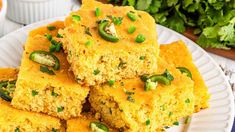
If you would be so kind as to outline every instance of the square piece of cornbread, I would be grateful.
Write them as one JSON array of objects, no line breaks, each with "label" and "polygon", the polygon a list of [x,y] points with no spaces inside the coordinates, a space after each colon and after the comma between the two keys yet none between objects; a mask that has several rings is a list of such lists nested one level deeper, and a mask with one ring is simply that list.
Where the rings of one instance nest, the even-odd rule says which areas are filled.
[{"label": "square piece of cornbread", "polygon": [[160,56],[168,62],[168,63],[173,64],[177,67],[184,67],[188,69],[192,74],[192,79],[195,83],[194,84],[195,105],[195,112],[197,112],[201,110],[209,107],[209,104],[208,104],[210,96],[208,92],[208,89],[200,73],[194,63],[193,64],[192,56],[186,45],[185,45],[183,41],[177,41],[170,44],[162,45],[160,47]]},{"label": "square piece of cornbread", "polygon": [[[157,68],[157,58],[159,51],[159,47],[157,41],[156,25],[153,18],[148,14],[142,11],[138,11],[131,7],[123,7],[113,6],[110,4],[103,4],[94,0],[84,0],[81,8],[78,12],[73,12],[66,18],[65,25],[65,29],[59,31],[63,36],[62,40],[64,49],[67,54],[67,61],[71,64],[71,68],[79,83],[87,85],[93,85],[105,83],[109,81],[118,81],[127,78],[132,78],[144,74],[152,74]],[[102,28],[103,21],[109,22],[108,26]],[[112,38],[118,38],[117,41]],[[110,39],[110,35],[113,37]]]},{"label": "square piece of cornbread", "polygon": [[[60,70],[53,70],[52,67],[47,67],[56,74],[54,76],[53,73],[40,69],[43,65],[30,60],[30,54],[35,51],[40,50],[49,52],[49,46],[53,44],[48,39],[58,41],[56,36],[61,36],[57,34],[58,29],[63,28],[64,22],[56,22],[47,26],[36,29],[30,32],[29,36],[25,45],[25,50],[22,59],[14,96],[11,104],[16,108],[30,111],[46,113],[46,114],[64,119],[68,119],[72,117],[79,117],[82,109],[82,105],[85,101],[85,99],[89,93],[89,89],[85,87],[81,87],[76,81],[73,74],[69,70],[69,65],[63,52],[63,51],[51,53],[55,55],[58,59],[60,64]],[[52,38],[48,36],[48,35],[52,35]],[[47,37],[43,35],[48,34]],[[44,62],[46,60],[41,58]]]},{"label": "square piece of cornbread", "polygon": [[[29,112],[16,109],[11,106],[10,103],[0,98],[0,131],[3,132],[12,132],[16,131],[33,132],[43,131],[43,132],[55,130],[61,130],[61,127],[60,120],[54,117],[52,117],[38,113]],[[4,86],[3,83],[9,81],[16,81],[17,79],[18,69],[10,68],[0,68],[0,81],[1,85],[0,89],[7,88],[8,90],[12,90],[12,93],[15,87],[13,83],[9,85],[8,83],[7,86]]]},{"label": "square piece of cornbread", "polygon": [[194,101],[193,88],[194,84],[192,80],[188,77],[184,75],[178,70],[174,67],[163,60],[159,58],[158,62],[158,67],[157,74],[162,74],[166,69],[173,75],[174,79],[170,85],[166,85],[159,83],[158,84],[155,90],[145,91],[144,88],[144,82],[140,78],[130,79],[123,80],[119,82],[115,82],[112,86],[108,85],[97,87],[92,88],[90,94],[89,100],[91,104],[92,110],[99,114],[102,120],[109,125],[116,128],[121,129],[125,131],[139,131],[144,132],[155,131],[158,129],[164,128],[164,126],[171,126],[181,118],[188,116],[192,114],[194,109]]}]

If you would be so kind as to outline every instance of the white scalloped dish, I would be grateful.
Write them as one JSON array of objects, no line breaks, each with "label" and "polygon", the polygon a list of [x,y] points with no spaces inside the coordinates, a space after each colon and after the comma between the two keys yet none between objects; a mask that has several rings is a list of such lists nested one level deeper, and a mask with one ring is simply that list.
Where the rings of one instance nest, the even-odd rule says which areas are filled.
[{"label": "white scalloped dish", "polygon": [[[157,30],[159,35],[158,40],[160,44],[165,43],[169,43],[180,39],[184,41],[190,50],[192,54],[194,62],[197,67],[202,75],[208,87],[209,92],[211,96],[209,103],[210,103],[210,108],[204,110],[198,113],[193,114],[191,122],[186,126],[182,125],[168,129],[167,131],[178,132],[182,131],[197,132],[230,132],[232,127],[234,114],[234,105],[232,91],[229,84],[221,70],[211,57],[202,49],[193,42],[185,37],[169,29],[159,25],[157,25]],[[59,18],[55,18],[39,22],[25,27],[9,34],[0,39],[0,67],[18,67],[20,63],[21,57],[23,50],[23,45],[27,37],[28,32],[33,29],[57,20],[62,20],[65,18],[61,17]]]}]

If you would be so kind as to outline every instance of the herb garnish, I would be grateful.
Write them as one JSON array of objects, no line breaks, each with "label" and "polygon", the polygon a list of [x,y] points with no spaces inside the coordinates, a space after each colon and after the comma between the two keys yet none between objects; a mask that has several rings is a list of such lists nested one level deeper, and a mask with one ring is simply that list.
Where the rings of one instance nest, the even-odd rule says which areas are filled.
[{"label": "herb garnish", "polygon": [[133,103],[135,102],[135,100],[132,96],[128,95],[127,100]]},{"label": "herb garnish", "polygon": [[79,22],[81,19],[82,18],[78,15],[72,15],[72,20],[75,22]]},{"label": "herb garnish", "polygon": [[38,92],[36,90],[32,90],[32,96],[34,96],[38,95]]},{"label": "herb garnish", "polygon": [[62,107],[57,107],[57,112],[62,112],[64,109],[64,107],[60,106]]},{"label": "herb garnish", "polygon": [[98,69],[94,70],[93,73],[94,75],[98,75],[100,72],[100,70]]},{"label": "herb garnish", "polygon": [[51,31],[55,30],[57,28],[54,26],[47,26],[47,29]]},{"label": "herb garnish", "polygon": [[148,120],[150,119],[146,120],[146,124],[147,126],[150,125],[150,120]]}]

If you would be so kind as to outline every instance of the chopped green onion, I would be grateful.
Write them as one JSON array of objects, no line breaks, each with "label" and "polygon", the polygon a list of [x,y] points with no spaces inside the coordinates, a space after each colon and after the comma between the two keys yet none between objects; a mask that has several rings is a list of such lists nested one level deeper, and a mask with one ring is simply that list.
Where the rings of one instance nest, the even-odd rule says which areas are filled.
[{"label": "chopped green onion", "polygon": [[116,25],[121,25],[122,23],[123,17],[112,17],[112,22]]},{"label": "chopped green onion", "polygon": [[145,60],[145,56],[140,56],[139,60],[140,59],[141,60]]},{"label": "chopped green onion", "polygon": [[49,50],[50,52],[54,52],[56,49],[56,45],[50,45]]},{"label": "chopped green onion", "polygon": [[44,35],[50,42],[52,39],[52,35],[50,34],[46,34]]},{"label": "chopped green onion", "polygon": [[58,94],[53,91],[51,92],[51,96],[57,97],[59,94]]},{"label": "chopped green onion", "polygon": [[128,33],[131,34],[135,32],[136,28],[135,26],[132,26],[128,28]]},{"label": "chopped green onion", "polygon": [[179,124],[179,122],[177,121],[172,124],[178,126]]},{"label": "chopped green onion", "polygon": [[93,73],[94,75],[98,75],[100,72],[101,71],[97,69],[93,71]]},{"label": "chopped green onion", "polygon": [[128,18],[132,21],[136,21],[137,17],[133,12],[128,12],[127,14]]},{"label": "chopped green onion", "polygon": [[135,99],[131,96],[129,95],[127,98],[127,100],[133,103],[135,102]]},{"label": "chopped green onion", "polygon": [[92,43],[89,39],[85,44],[85,46],[91,46],[92,44]]},{"label": "chopped green onion", "polygon": [[150,125],[150,120],[148,120],[150,119],[146,120],[146,125]]},{"label": "chopped green onion", "polygon": [[46,73],[50,75],[55,75],[54,71],[49,69],[48,67],[44,66],[40,66],[40,71],[44,73]]},{"label": "chopped green onion", "polygon": [[56,45],[56,47],[55,51],[58,52],[60,52],[62,45],[63,44],[59,43]]},{"label": "chopped green onion", "polygon": [[62,107],[57,107],[57,112],[62,112],[64,109],[64,107],[60,106]]},{"label": "chopped green onion", "polygon": [[185,102],[186,103],[190,103],[190,99],[186,99]]},{"label": "chopped green onion", "polygon": [[38,95],[38,92],[36,90],[32,90],[32,96],[34,96]]},{"label": "chopped green onion", "polygon": [[15,128],[14,132],[20,132],[20,130],[18,126],[17,128]]},{"label": "chopped green onion", "polygon": [[146,38],[145,37],[144,35],[140,34],[136,37],[135,42],[140,43],[144,42]]},{"label": "chopped green onion", "polygon": [[48,26],[47,29],[51,31],[55,30],[57,28],[54,26]]},{"label": "chopped green onion", "polygon": [[108,82],[109,86],[113,86],[115,82],[115,80],[109,80]]},{"label": "chopped green onion", "polygon": [[100,8],[96,8],[95,13],[96,18],[97,17],[101,15],[101,9]]},{"label": "chopped green onion", "polygon": [[56,37],[59,38],[63,38],[63,36],[62,35],[58,33]]},{"label": "chopped green onion", "polygon": [[58,130],[54,128],[52,128],[52,132],[57,132]]},{"label": "chopped green onion", "polygon": [[72,20],[75,22],[77,22],[81,20],[81,17],[78,15],[72,15]]}]

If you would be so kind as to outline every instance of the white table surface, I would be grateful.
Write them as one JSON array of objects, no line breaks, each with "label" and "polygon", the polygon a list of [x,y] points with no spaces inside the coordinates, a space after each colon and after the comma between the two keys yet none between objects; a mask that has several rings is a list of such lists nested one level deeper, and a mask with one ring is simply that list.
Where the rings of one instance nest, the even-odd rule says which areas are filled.
[{"label": "white table surface", "polygon": [[[231,85],[231,88],[233,89],[233,93],[235,97],[235,61],[230,59],[225,58],[211,53],[208,54],[220,65],[224,72],[228,80]],[[3,34],[5,34],[6,36],[6,34],[22,27],[26,25],[19,24],[9,20],[10,19],[5,18],[5,20],[1,23],[0,24],[3,24],[4,26],[3,30]]]}]

